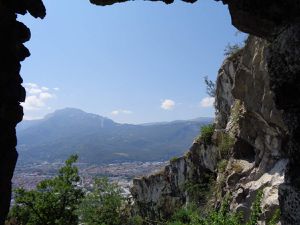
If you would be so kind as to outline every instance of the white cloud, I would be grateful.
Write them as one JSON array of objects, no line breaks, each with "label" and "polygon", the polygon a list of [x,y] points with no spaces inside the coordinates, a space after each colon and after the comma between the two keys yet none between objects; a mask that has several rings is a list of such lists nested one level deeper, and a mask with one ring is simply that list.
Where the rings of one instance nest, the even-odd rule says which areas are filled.
[{"label": "white cloud", "polygon": [[48,87],[44,87],[44,86],[40,88],[44,91],[48,91],[50,89]]},{"label": "white cloud", "polygon": [[129,110],[122,110],[120,111],[124,114],[132,114],[133,112]]},{"label": "white cloud", "polygon": [[38,85],[34,83],[24,83],[24,85],[23,83],[24,87],[29,88],[38,88]]},{"label": "white cloud", "polygon": [[175,106],[175,102],[173,100],[169,99],[165,99],[161,104],[161,108],[165,110],[170,110],[174,108]]},{"label": "white cloud", "polygon": [[206,97],[202,99],[200,103],[200,106],[203,107],[207,108],[208,107],[213,107],[215,100],[215,98],[213,97]]},{"label": "white cloud", "polygon": [[61,90],[57,87],[53,88],[53,90],[57,91]]},{"label": "white cloud", "polygon": [[41,119],[44,117],[34,116],[30,116],[24,115],[23,120],[36,120]]},{"label": "white cloud", "polygon": [[42,90],[38,88],[26,88],[27,92],[27,93],[32,94],[37,94],[42,92]]},{"label": "white cloud", "polygon": [[46,102],[50,99],[54,97],[54,95],[53,94],[49,92],[49,88],[42,86],[42,87],[37,84],[33,83],[25,83],[24,86],[27,92],[27,96],[25,102],[21,104],[23,106],[25,110],[37,110],[44,109],[45,106],[46,108]]},{"label": "white cloud", "polygon": [[46,100],[54,97],[53,96],[53,95],[48,92],[42,92],[44,93],[40,93],[39,97],[41,98],[39,99]]},{"label": "white cloud", "polygon": [[115,110],[111,112],[111,114],[117,116],[115,115],[124,114],[132,114],[133,112],[129,110]]},{"label": "white cloud", "polygon": [[119,111],[117,110],[115,110],[110,113],[113,115],[118,115],[119,113]]}]

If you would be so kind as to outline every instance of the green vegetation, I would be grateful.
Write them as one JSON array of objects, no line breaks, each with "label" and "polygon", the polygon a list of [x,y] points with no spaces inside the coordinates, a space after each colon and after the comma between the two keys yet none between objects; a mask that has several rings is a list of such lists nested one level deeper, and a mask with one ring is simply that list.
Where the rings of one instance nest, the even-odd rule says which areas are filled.
[{"label": "green vegetation", "polygon": [[281,214],[280,209],[276,209],[272,217],[268,223],[268,225],[274,225],[279,224],[277,223],[281,220],[280,219]]},{"label": "green vegetation", "polygon": [[201,128],[201,132],[199,137],[198,137],[196,141],[198,142],[203,141],[203,143],[208,145],[212,143],[212,136],[214,132],[214,124],[210,124],[208,125],[202,126]]},{"label": "green vegetation", "polygon": [[257,224],[262,212],[261,205],[260,207],[263,196],[263,194],[262,190],[259,190],[256,196],[256,198],[253,204],[252,205],[251,209],[251,213],[249,221],[248,220],[247,225],[257,225]]},{"label": "green vegetation", "polygon": [[76,161],[78,157],[74,154],[65,162],[65,166],[60,169],[57,176],[52,179],[42,181],[37,186],[36,190],[27,191],[21,188],[15,190],[15,203],[9,215],[9,219],[17,222],[14,224],[25,225],[64,225],[62,224],[74,225],[78,225],[78,217],[75,213],[84,195],[83,191],[75,185],[80,181],[77,167],[73,165]]},{"label": "green vegetation", "polygon": [[227,133],[222,133],[218,144],[218,148],[221,160],[222,159],[228,159],[230,155],[230,151],[234,144],[235,139],[232,137]]},{"label": "green vegetation", "polygon": [[195,205],[199,207],[205,205],[209,199],[211,195],[210,191],[212,190],[213,178],[214,177],[210,174],[205,173],[201,175],[201,177],[195,181],[191,180],[188,182],[186,182],[184,188],[185,190],[193,201]]},{"label": "green vegetation", "polygon": [[206,85],[206,93],[211,97],[215,97],[216,95],[216,83],[211,80],[208,79],[208,76],[205,76],[204,79],[204,81]]},{"label": "green vegetation", "polygon": [[224,50],[224,56],[229,57],[234,55],[239,52],[242,48],[242,46],[238,44],[233,44],[233,45],[228,43]]},{"label": "green vegetation", "polygon": [[229,161],[225,159],[221,159],[218,163],[217,165],[217,169],[219,173],[223,173],[225,170],[227,166],[228,162]]},{"label": "green vegetation", "polygon": [[[247,222],[243,221],[243,215],[240,213],[231,212],[229,208],[230,202],[229,197],[225,197],[225,198],[219,210],[212,210],[208,212],[204,213],[200,211],[197,207],[193,206],[189,206],[185,208],[180,209],[177,211],[166,225],[241,225],[245,224],[250,225],[257,225],[261,214],[261,206],[260,206],[263,194],[262,195],[262,191],[259,191],[253,204],[251,208],[252,209],[250,218]],[[278,221],[278,217],[277,214],[275,220]]]},{"label": "green vegetation", "polygon": [[125,204],[126,199],[122,195],[121,189],[118,185],[114,183],[110,183],[107,178],[101,178],[95,180],[93,190],[87,194],[85,198],[80,205],[78,212],[78,216],[80,214],[81,222],[87,225],[96,225],[101,224],[118,225],[123,223],[125,218],[127,218],[126,212],[126,208],[122,207],[127,204]]},{"label": "green vegetation", "polygon": [[198,210],[195,206],[184,208],[178,210],[167,224],[168,225],[240,225],[241,223],[241,215],[236,213],[231,213],[229,210],[229,201],[226,200],[222,205],[220,209],[221,210],[214,210],[209,212],[205,215]]},{"label": "green vegetation", "polygon": [[[12,207],[7,224],[16,225],[76,225],[80,224],[89,225],[190,225],[257,225],[262,212],[261,207],[261,203],[263,195],[263,191],[258,191],[256,198],[251,208],[251,215],[249,221],[243,221],[241,214],[230,211],[229,206],[230,204],[229,197],[225,197],[225,199],[218,210],[213,208],[208,207],[208,199],[213,188],[212,175],[201,176],[201,181],[188,183],[186,185],[186,190],[189,194],[194,195],[194,203],[189,206],[179,209],[169,220],[153,221],[135,214],[131,206],[131,202],[123,196],[120,187],[116,184],[109,182],[107,178],[95,179],[92,190],[84,192],[82,188],[77,185],[80,180],[77,167],[73,165],[77,161],[77,156],[71,156],[66,162],[64,167],[60,168],[57,177],[40,182],[35,190],[27,191],[23,189],[19,189],[15,190],[15,205]],[[280,215],[279,210],[274,213],[268,224],[273,225],[279,221]]]},{"label": "green vegetation", "polygon": [[170,161],[171,163],[177,161],[179,158],[175,156],[171,158]]}]

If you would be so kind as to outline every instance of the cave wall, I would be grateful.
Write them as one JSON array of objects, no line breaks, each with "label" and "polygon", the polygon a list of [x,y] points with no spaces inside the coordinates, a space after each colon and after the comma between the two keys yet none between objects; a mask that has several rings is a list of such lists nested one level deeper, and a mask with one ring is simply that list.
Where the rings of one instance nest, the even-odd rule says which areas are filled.
[{"label": "cave wall", "polygon": [[[240,30],[260,37],[268,41],[266,48],[266,60],[270,78],[270,89],[273,93],[276,109],[285,111],[282,117],[287,129],[285,148],[282,153],[289,161],[284,184],[280,185],[279,196],[284,224],[299,224],[300,219],[297,210],[299,205],[300,181],[298,173],[300,153],[300,128],[299,124],[300,116],[300,101],[298,96],[300,85],[300,55],[299,51],[300,47],[300,2],[296,0],[222,0],[223,4],[227,4],[232,18],[232,24]],[[30,31],[25,25],[17,21],[17,13],[22,15],[29,13],[36,18],[43,18],[47,12],[41,0],[0,0],[0,84],[0,197],[0,225],[3,222],[9,206],[11,191],[11,179],[17,158],[15,125],[22,120],[23,112],[20,102],[25,101],[25,89],[21,86],[22,80],[20,73],[20,62],[30,55],[29,50],[22,44],[30,39]],[[125,0],[90,0],[91,3],[103,6],[127,1]],[[162,0],[167,4],[173,3],[173,0]],[[186,2],[193,3],[197,0],[184,0]]]},{"label": "cave wall", "polygon": [[29,50],[22,44],[30,39],[30,30],[22,23],[17,21],[17,14],[21,14],[23,15],[28,12],[33,16],[43,18],[45,15],[45,9],[41,1],[37,0],[23,1],[1,0],[0,3],[0,83],[0,224],[4,224],[5,217],[9,208],[11,197],[11,181],[18,155],[15,147],[17,143],[16,136],[16,132],[15,128],[17,123],[21,121],[23,117],[23,110],[19,103],[25,101],[26,92],[22,85],[22,79],[20,75],[21,66],[20,62],[30,55]]}]

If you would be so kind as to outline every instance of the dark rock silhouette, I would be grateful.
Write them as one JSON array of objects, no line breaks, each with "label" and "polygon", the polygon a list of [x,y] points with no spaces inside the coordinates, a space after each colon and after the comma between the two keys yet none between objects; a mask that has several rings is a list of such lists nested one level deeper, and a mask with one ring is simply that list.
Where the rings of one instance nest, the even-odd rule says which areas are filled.
[{"label": "dark rock silhouette", "polygon": [[[300,79],[300,26],[299,22],[300,16],[300,2],[296,0],[223,0],[222,2],[228,5],[233,25],[240,30],[257,36],[268,41],[268,46],[266,50],[268,71],[270,76],[270,90],[274,93],[275,107],[279,110],[283,110],[283,120],[287,128],[285,144],[281,151],[282,155],[288,159],[288,170],[285,176],[285,183],[280,186],[279,193],[280,206],[282,211],[282,224],[300,224],[299,208],[300,204],[300,181],[299,177],[300,141],[300,105],[299,101]],[[5,217],[8,211],[11,193],[11,179],[17,158],[15,125],[22,120],[23,112],[20,102],[25,101],[25,89],[21,86],[22,80],[20,73],[20,62],[30,55],[29,50],[22,44],[30,39],[30,31],[26,26],[16,20],[16,14],[24,14],[28,12],[35,18],[43,18],[47,12],[41,0],[0,0],[0,83],[1,87],[0,92],[0,194],[0,224],[4,224]],[[125,0],[91,0],[92,3],[104,6],[120,2],[125,2]],[[169,5],[174,0],[164,0]],[[195,0],[185,0],[191,3]],[[255,87],[251,90],[256,91]]]}]

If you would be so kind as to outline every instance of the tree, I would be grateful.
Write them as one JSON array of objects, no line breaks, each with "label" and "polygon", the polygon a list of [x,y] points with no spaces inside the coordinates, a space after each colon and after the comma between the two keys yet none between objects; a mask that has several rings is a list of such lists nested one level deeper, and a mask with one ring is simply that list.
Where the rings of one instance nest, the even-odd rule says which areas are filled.
[{"label": "tree", "polygon": [[240,49],[242,49],[242,46],[238,44],[234,44],[232,45],[229,43],[228,43],[224,50],[224,56],[229,57],[234,55],[238,52],[239,52]]},{"label": "tree", "polygon": [[28,191],[22,188],[16,189],[15,192],[15,204],[10,213],[9,218],[16,221],[20,225],[66,225],[64,224],[73,225],[78,224],[78,215],[75,213],[84,195],[83,191],[77,185],[80,180],[77,167],[73,165],[77,160],[79,156],[73,155],[65,162],[65,166],[60,169],[58,175],[54,178],[42,181],[38,184],[36,189]]},{"label": "tree", "polygon": [[122,196],[122,192],[119,186],[115,183],[110,183],[107,178],[101,178],[95,180],[93,190],[87,194],[85,198],[81,204],[78,212],[81,218],[81,222],[87,225],[114,225],[127,224],[127,218],[130,216],[123,215],[127,213],[124,207],[126,206],[125,201],[125,197]]},{"label": "tree", "polygon": [[206,93],[211,97],[215,97],[216,93],[216,86],[215,82],[212,82],[214,81],[208,79],[208,76],[205,76],[204,79],[204,81],[206,85]]}]

